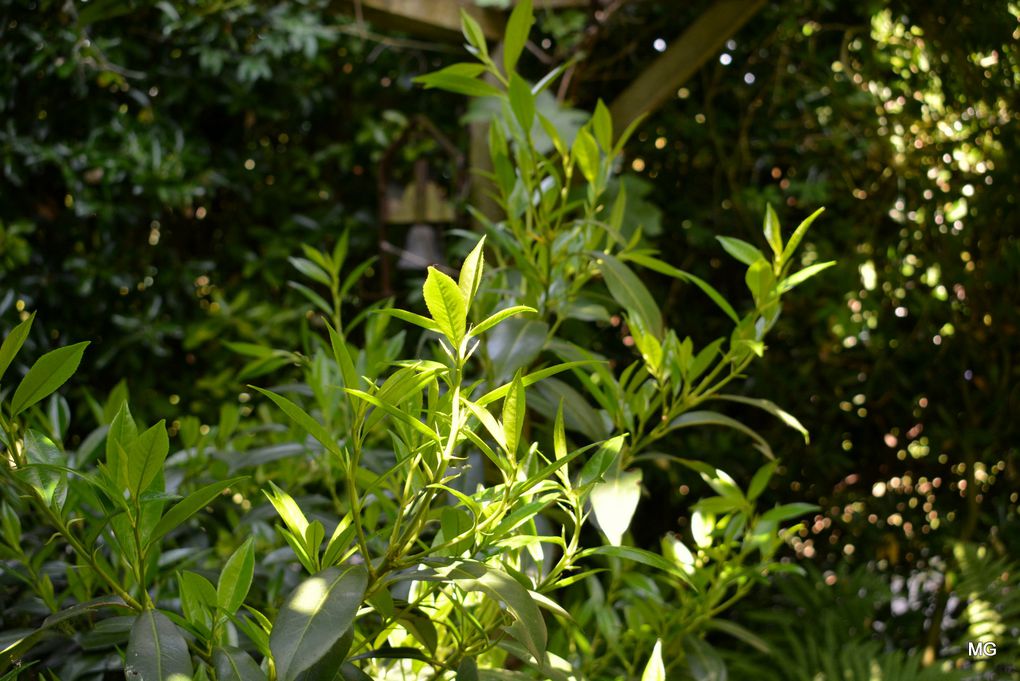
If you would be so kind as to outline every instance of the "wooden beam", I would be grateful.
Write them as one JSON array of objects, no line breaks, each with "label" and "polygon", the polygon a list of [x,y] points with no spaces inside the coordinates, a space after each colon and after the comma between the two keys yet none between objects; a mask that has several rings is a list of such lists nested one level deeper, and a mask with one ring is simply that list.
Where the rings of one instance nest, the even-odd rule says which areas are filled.
[{"label": "wooden beam", "polygon": [[674,96],[678,88],[700,69],[705,62],[717,53],[726,41],[734,34],[765,4],[765,0],[716,0],[713,4],[686,29],[677,40],[644,71],[614,100],[610,108],[615,130],[622,131],[641,114],[654,112]]},{"label": "wooden beam", "polygon": [[460,12],[462,8],[478,21],[486,38],[497,41],[502,35],[505,23],[503,13],[495,10],[480,8],[466,0],[346,0],[342,3],[351,14],[355,14],[359,4],[365,19],[382,29],[406,32],[418,37],[457,42],[461,39]]}]

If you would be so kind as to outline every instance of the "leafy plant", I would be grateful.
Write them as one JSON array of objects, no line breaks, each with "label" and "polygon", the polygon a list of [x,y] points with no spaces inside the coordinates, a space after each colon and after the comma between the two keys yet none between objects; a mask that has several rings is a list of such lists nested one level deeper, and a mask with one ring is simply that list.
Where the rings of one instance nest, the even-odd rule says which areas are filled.
[{"label": "leafy plant", "polygon": [[[784,242],[775,212],[767,211],[763,230],[771,256],[743,241],[722,238],[722,247],[744,264],[753,307],[742,315],[708,283],[667,263],[643,242],[640,229],[624,238],[627,192],[621,188],[608,210],[603,201],[629,130],[618,135],[603,104],[569,141],[536,106],[534,98],[558,76],[559,70],[532,86],[515,69],[534,19],[530,2],[521,2],[510,15],[500,64],[490,56],[478,26],[464,14],[464,34],[478,63],[453,65],[421,79],[425,85],[495,99],[500,116],[490,126],[494,195],[505,216],[483,219],[486,235],[474,242],[456,278],[437,268],[427,270],[419,313],[384,302],[345,322],[343,301],[369,264],[347,268],[347,236],[327,251],[306,246],[291,263],[310,283],[293,286],[324,315],[302,352],[243,341],[230,347],[252,361],[241,371],[246,380],[265,377],[290,364],[300,368],[304,382],[252,388],[243,401],[262,396],[253,407],[223,406],[216,427],[190,419],[141,427],[131,415],[124,386],[93,410],[101,426],[70,453],[59,442],[70,416],[57,398],[47,415],[37,406],[74,373],[85,344],[67,346],[40,357],[5,404],[3,427],[9,463],[4,469],[3,558],[31,593],[12,614],[24,623],[3,646],[3,665],[33,654],[51,667],[55,651],[42,645],[48,637],[69,637],[101,665],[124,667],[129,677],[284,680],[388,678],[661,678],[678,673],[707,679],[725,673],[724,661],[704,637],[712,629],[752,642],[756,635],[718,616],[773,573],[792,569],[776,558],[792,520],[816,507],[798,502],[759,510],[757,501],[778,467],[767,441],[740,421],[705,406],[712,401],[754,406],[807,434],[797,420],[772,402],[726,391],[765,350],[765,339],[779,315],[782,296],[828,264],[792,271],[792,256],[817,212]],[[658,546],[637,546],[630,533],[647,469],[681,464],[712,492],[692,505],[690,536],[668,535]],[[639,273],[642,268],[696,286],[734,323],[732,332],[697,349],[691,336],[681,339]],[[729,427],[748,437],[768,460],[745,486],[708,460],[679,455],[678,433],[703,425]],[[622,343],[604,356],[589,345],[593,330],[610,327],[622,315]],[[37,520],[71,549],[69,563],[32,527],[28,543],[22,517]],[[27,335],[31,318],[9,336],[0,353],[6,369]],[[418,351],[404,353],[405,332],[388,331],[394,320],[420,328]],[[540,129],[553,144],[548,156],[539,152],[534,137]],[[60,668],[66,679],[87,675],[69,661]],[[185,446],[170,454],[171,431]],[[91,620],[91,628],[70,625],[79,616]]]}]

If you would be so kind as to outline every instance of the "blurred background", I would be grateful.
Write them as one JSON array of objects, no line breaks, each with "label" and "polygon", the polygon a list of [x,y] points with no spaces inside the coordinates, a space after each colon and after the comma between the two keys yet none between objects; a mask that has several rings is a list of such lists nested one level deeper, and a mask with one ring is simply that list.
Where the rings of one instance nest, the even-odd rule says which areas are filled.
[{"label": "blurred background", "polygon": [[[851,679],[855,659],[968,660],[967,641],[996,641],[998,655],[976,666],[990,679],[1015,678],[1020,622],[1018,495],[1020,488],[1020,216],[1020,3],[1003,0],[793,0],[771,1],[535,0],[539,19],[521,66],[534,81],[561,63],[567,68],[540,106],[566,128],[603,98],[621,126],[642,110],[651,110],[628,147],[613,191],[627,187],[626,229],[660,248],[666,260],[713,283],[735,303],[747,297],[739,264],[726,257],[714,237],[729,234],[758,244],[766,203],[774,205],[787,232],[818,207],[826,207],[804,245],[804,263],[834,259],[839,263],[789,298],[764,362],[754,365],[749,391],[783,405],[811,430],[811,444],[765,418],[742,414],[772,442],[784,465],[769,494],[774,501],[804,500],[822,507],[788,549],[807,568],[741,604],[736,618],[762,635],[786,664],[772,671],[756,649],[730,651],[736,678]],[[0,12],[0,334],[38,310],[26,357],[71,341],[94,341],[67,398],[77,408],[126,381],[138,417],[213,421],[228,403],[248,417],[243,385],[261,374],[287,375],[287,359],[263,366],[236,350],[248,341],[294,351],[304,346],[318,295],[290,260],[303,244],[328,249],[349,229],[354,263],[382,255],[348,297],[350,313],[389,294],[415,306],[426,261],[458,262],[466,247],[457,230],[472,228],[467,201],[485,212],[484,186],[469,170],[486,166],[484,104],[414,86],[412,78],[461,59],[460,4],[497,35],[510,2],[193,0],[178,2],[2,0]],[[710,341],[726,328],[707,299],[665,279],[653,281],[677,332]],[[761,461],[739,436],[722,432],[687,435],[676,447],[709,454],[746,478]],[[648,544],[685,524],[685,508],[648,509],[635,530]],[[688,493],[683,475],[673,470],[649,484]]]}]

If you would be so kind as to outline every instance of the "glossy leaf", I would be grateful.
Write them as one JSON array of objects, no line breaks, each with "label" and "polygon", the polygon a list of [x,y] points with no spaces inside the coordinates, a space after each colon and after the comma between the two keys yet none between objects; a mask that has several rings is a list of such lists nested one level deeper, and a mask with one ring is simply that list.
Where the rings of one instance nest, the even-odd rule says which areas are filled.
[{"label": "glossy leaf", "polygon": [[726,252],[739,261],[749,266],[759,260],[765,260],[764,255],[759,249],[744,241],[736,238],[731,237],[717,236],[716,238],[721,244]]},{"label": "glossy leaf", "polygon": [[133,498],[138,499],[162,471],[164,462],[169,451],[169,440],[164,419],[161,420],[130,442],[124,454],[126,456],[127,486]]},{"label": "glossy leaf", "polygon": [[150,681],[186,681],[192,679],[193,667],[186,640],[178,628],[163,614],[154,610],[146,610],[137,617],[131,631],[125,657],[125,672],[127,680]]},{"label": "glossy leaf", "polygon": [[784,279],[779,286],[780,292],[784,293],[790,290],[821,272],[836,265],[836,261],[828,261],[826,262],[813,264],[803,269]]},{"label": "glossy leaf", "polygon": [[19,384],[11,401],[11,413],[15,416],[54,392],[74,374],[89,343],[85,341],[53,350],[40,357],[33,365]]},{"label": "glossy leaf", "polygon": [[758,449],[770,459],[775,457],[767,441],[759,434],[739,421],[728,416],[712,411],[698,410],[685,413],[673,420],[670,424],[670,429],[709,425],[728,427],[750,436],[756,443]]},{"label": "glossy leaf", "polygon": [[29,317],[14,327],[4,340],[0,348],[0,379],[2,379],[7,370],[26,340],[31,329],[35,316],[35,311]]},{"label": "glossy leaf", "polygon": [[465,297],[456,282],[448,275],[430,266],[423,290],[424,300],[433,319],[440,330],[451,342],[455,347],[459,345],[466,331],[466,319],[467,309]]},{"label": "glossy leaf", "polygon": [[789,262],[807,231],[815,220],[824,212],[825,208],[819,208],[800,224],[791,236],[782,253],[781,262],[785,264]]},{"label": "glossy leaf", "polygon": [[157,523],[148,537],[148,543],[155,543],[168,533],[181,525],[190,517],[207,506],[218,497],[226,489],[246,478],[248,476],[239,476],[211,483],[192,492],[169,509]]},{"label": "glossy leaf", "polygon": [[476,336],[494,327],[503,321],[517,315],[528,313],[535,313],[537,312],[533,307],[522,305],[515,305],[495,312],[470,330],[469,336]]},{"label": "glossy leaf", "polygon": [[267,677],[255,661],[245,651],[232,647],[217,648],[214,652],[213,659],[218,681],[265,681]]},{"label": "glossy leaf", "polygon": [[658,338],[663,336],[663,322],[659,306],[644,284],[633,271],[615,257],[601,253],[597,255],[603,276],[612,296],[629,314],[639,316],[647,330]]},{"label": "glossy leaf", "polygon": [[235,613],[242,604],[249,591],[253,579],[255,559],[253,538],[249,537],[230,557],[224,565],[217,584],[217,605],[221,611],[230,614]]},{"label": "glossy leaf", "polygon": [[513,380],[503,403],[502,416],[503,429],[507,452],[511,459],[515,458],[526,417],[525,392],[521,379],[521,374],[519,370]]},{"label": "glossy leaf", "polygon": [[610,544],[619,546],[625,533],[628,529],[640,499],[642,474],[640,470],[620,471],[615,475],[607,476],[604,482],[598,483],[592,488],[590,499],[594,513],[600,527],[605,534]]},{"label": "glossy leaf", "polygon": [[770,400],[755,398],[750,398],[738,395],[726,394],[718,394],[713,396],[713,399],[718,399],[745,404],[759,408],[779,418],[782,422],[802,435],[806,444],[810,442],[810,438],[809,433],[800,421]]},{"label": "glossy leaf", "polygon": [[270,645],[279,681],[294,681],[302,671],[309,668],[328,652],[353,623],[367,588],[368,574],[363,565],[346,568],[330,568],[304,580],[290,595],[275,620],[270,638]]},{"label": "glossy leaf", "polygon": [[484,248],[486,236],[482,236],[466,258],[459,273],[458,285],[469,307],[476,295],[481,283],[484,271]]}]

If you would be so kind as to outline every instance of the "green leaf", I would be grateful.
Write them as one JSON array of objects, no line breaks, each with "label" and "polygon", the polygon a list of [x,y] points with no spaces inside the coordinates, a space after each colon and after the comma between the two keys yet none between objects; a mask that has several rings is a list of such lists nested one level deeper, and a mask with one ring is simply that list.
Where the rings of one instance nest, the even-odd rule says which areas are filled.
[{"label": "green leaf", "polygon": [[784,265],[789,262],[795,251],[809,228],[816,218],[824,212],[825,208],[820,208],[802,222],[791,236],[782,253],[781,262]]},{"label": "green leaf", "polygon": [[439,435],[418,419],[390,403],[382,401],[377,397],[363,391],[357,390],[346,389],[346,392],[384,411],[391,416],[404,423],[410,426],[430,439],[438,443],[442,440]]},{"label": "green leaf", "polygon": [[773,252],[778,262],[781,258],[783,253],[783,245],[780,224],[777,216],[771,204],[767,204],[763,227],[763,233]]},{"label": "green leaf", "polygon": [[216,669],[217,681],[265,681],[267,677],[255,661],[245,651],[232,647],[224,647],[214,650],[213,661]]},{"label": "green leaf", "polygon": [[329,273],[311,261],[304,258],[292,257],[288,257],[288,261],[302,274],[310,279],[326,286],[331,286],[331,279]]},{"label": "green leaf", "polygon": [[432,317],[441,331],[450,341],[456,350],[465,334],[467,309],[465,297],[456,283],[451,277],[433,267],[429,267],[427,277],[423,287],[424,300]]},{"label": "green leaf", "polygon": [[780,523],[821,509],[817,505],[801,502],[797,502],[778,506],[762,514],[761,519],[766,522]]},{"label": "green leaf", "polygon": [[455,566],[448,576],[456,581],[460,587],[468,591],[480,591],[499,603],[503,604],[514,616],[515,620],[508,629],[508,633],[526,648],[539,664],[543,660],[547,639],[547,629],[540,610],[528,590],[507,574],[494,568],[477,563],[460,563]]},{"label": "green leaf", "polygon": [[721,244],[726,252],[739,261],[749,266],[759,260],[765,260],[764,255],[761,251],[752,245],[740,239],[730,237],[718,236],[716,238]]},{"label": "green leaf", "polygon": [[[581,360],[579,361],[566,362],[542,369],[523,376],[522,381],[524,387],[530,386],[544,379],[562,372],[578,367],[592,364],[597,362],[594,360]],[[476,404],[483,406],[491,403],[504,397],[509,390],[509,384],[492,390],[476,400]]]},{"label": "green leaf", "polygon": [[39,358],[33,365],[17,387],[11,402],[11,415],[15,416],[54,392],[74,374],[80,362],[85,349],[89,342],[85,341],[48,352]]},{"label": "green leaf", "polygon": [[578,559],[598,555],[632,561],[653,567],[675,576],[686,582],[688,581],[687,575],[678,567],[674,563],[659,555],[639,548],[623,546],[600,546],[583,550],[578,555]]},{"label": "green leaf", "polygon": [[600,252],[597,256],[602,273],[610,293],[617,302],[632,315],[640,317],[646,329],[658,338],[663,337],[663,321],[659,307],[649,291],[633,271],[613,256]]},{"label": "green leaf", "polygon": [[477,325],[472,327],[468,334],[471,337],[476,336],[492,328],[508,318],[525,313],[537,313],[536,309],[532,307],[524,305],[517,305],[495,312]]},{"label": "green leaf", "polygon": [[763,639],[737,623],[728,620],[713,618],[707,624],[708,627],[728,634],[740,640],[763,653],[771,655],[772,650],[768,643]]},{"label": "green leaf", "polygon": [[161,472],[169,450],[169,441],[164,419],[151,427],[129,443],[127,449],[123,452],[126,457],[127,479],[127,486],[133,498],[139,499],[149,486]]},{"label": "green leaf", "polygon": [[653,651],[645,668],[642,674],[641,681],[666,681],[666,675],[665,668],[662,656],[662,644],[661,639],[657,639]]},{"label": "green leaf", "polygon": [[326,654],[322,657],[302,675],[302,681],[344,681],[348,678],[343,671],[343,666],[351,647],[354,637],[353,626],[342,635]]},{"label": "green leaf", "polygon": [[699,277],[674,267],[656,258],[638,253],[627,254],[626,259],[652,270],[692,283],[700,289],[728,315],[735,323],[739,323],[739,318],[734,309],[716,289]]},{"label": "green leaf", "polygon": [[186,640],[176,625],[162,613],[154,610],[146,610],[137,617],[131,631],[125,657],[125,674],[127,680],[150,681],[190,681],[194,672]]},{"label": "green leaf", "polygon": [[765,411],[780,419],[786,425],[800,433],[803,437],[806,444],[810,443],[810,438],[809,433],[800,421],[770,400],[755,398],[750,398],[738,395],[725,394],[712,395],[710,399],[718,399],[745,404],[756,407]]},{"label": "green leaf", "polygon": [[304,514],[291,496],[269,480],[272,493],[263,491],[286,525],[295,535],[303,538],[307,530],[308,522]]},{"label": "green leaf", "polygon": [[776,288],[776,282],[773,267],[763,260],[757,260],[748,269],[745,276],[746,283],[754,298],[756,305],[763,308],[774,295]]},{"label": "green leaf", "polygon": [[34,311],[27,319],[16,326],[8,335],[0,346],[0,379],[1,379],[24,343],[28,336],[35,317]]},{"label": "green leaf", "polygon": [[534,123],[536,109],[535,98],[528,83],[515,72],[510,77],[508,92],[511,108],[525,135],[529,134]]},{"label": "green leaf", "polygon": [[597,102],[595,110],[592,119],[592,128],[595,138],[600,146],[607,154],[611,151],[613,138],[612,121],[610,112],[600,97]]},{"label": "green leaf", "polygon": [[563,401],[561,400],[558,406],[554,425],[553,438],[555,459],[558,461],[567,456],[567,446],[565,433]]},{"label": "green leaf", "polygon": [[48,507],[60,509],[64,506],[68,490],[67,475],[49,466],[64,468],[67,464],[67,457],[55,443],[47,437],[30,429],[25,434],[23,442],[24,454],[30,467],[24,470],[25,477],[40,495]]},{"label": "green leaf", "polygon": [[442,333],[442,331],[436,322],[426,317],[405,310],[393,308],[384,308],[377,311],[380,314],[386,314],[404,321],[421,327],[427,330],[437,333]]},{"label": "green leaf", "polygon": [[835,265],[836,261],[828,261],[826,262],[813,264],[803,269],[784,279],[779,286],[780,293],[784,293],[792,289],[810,278],[827,269]]},{"label": "green leaf", "polygon": [[571,154],[585,179],[590,183],[595,183],[598,177],[599,165],[599,153],[596,140],[586,128],[582,128],[576,136],[571,149]]},{"label": "green leaf", "polygon": [[462,32],[469,45],[475,48],[484,57],[488,57],[487,42],[484,33],[479,23],[462,8],[460,13]]},{"label": "green leaf", "polygon": [[276,667],[277,677],[280,681],[294,681],[302,671],[310,667],[323,657],[351,626],[363,599],[368,583],[368,573],[363,565],[345,569],[329,568],[303,581],[291,594],[275,620],[270,638],[270,646]]},{"label": "green leaf", "polygon": [[486,237],[483,235],[465,259],[459,274],[458,285],[469,308],[476,295],[482,280],[484,269],[484,246]]},{"label": "green leaf", "polygon": [[604,475],[618,460],[626,435],[618,435],[601,444],[597,451],[584,465],[581,470],[576,487],[582,489],[589,485],[602,480]]},{"label": "green leaf", "polygon": [[417,77],[413,81],[423,85],[428,89],[436,88],[463,95],[478,97],[492,96],[499,97],[502,93],[496,87],[476,77],[486,69],[482,64],[454,64],[438,71]]},{"label": "green leaf", "polygon": [[355,388],[359,387],[359,381],[357,372],[350,354],[344,337],[327,322],[324,322],[330,338],[331,348],[336,362],[340,371],[344,386],[350,388]]},{"label": "green leaf", "polygon": [[758,433],[737,420],[714,411],[706,410],[697,410],[683,414],[675,419],[670,424],[669,430],[680,428],[709,425],[728,427],[743,433],[754,439],[759,450],[769,458],[773,459],[774,455],[766,440]]},{"label": "green leaf", "polygon": [[474,658],[464,658],[458,667],[455,681],[479,681],[479,671]]},{"label": "green leaf", "polygon": [[774,460],[768,462],[758,469],[752,478],[748,488],[747,498],[752,501],[756,499],[765,489],[775,471],[778,466],[778,461]]},{"label": "green leaf", "polygon": [[154,527],[147,540],[148,545],[154,544],[167,534],[182,524],[193,515],[207,506],[219,496],[224,490],[246,478],[248,476],[240,476],[212,483],[192,492],[168,510]]},{"label": "green leaf", "polygon": [[245,541],[229,558],[222,569],[217,586],[217,605],[219,609],[228,614],[234,614],[242,604],[249,591],[254,573],[254,545],[253,538],[249,536]]},{"label": "green leaf", "polygon": [[518,370],[504,399],[502,413],[502,420],[507,452],[511,459],[515,459],[526,416],[525,391],[522,382],[520,369]]},{"label": "green leaf", "polygon": [[520,0],[514,8],[508,21],[503,42],[503,61],[506,75],[510,75],[514,72],[519,58],[526,44],[534,18],[531,0]]},{"label": "green leaf", "polygon": [[293,421],[307,431],[329,451],[342,460],[344,457],[341,449],[328,431],[317,421],[297,405],[289,400],[268,390],[253,386],[248,386],[269,398]]},{"label": "green leaf", "polygon": [[591,504],[600,528],[605,534],[610,544],[619,546],[625,533],[629,527],[640,498],[642,474],[640,470],[618,471],[615,475],[607,476],[604,482],[596,483],[591,492]]}]

